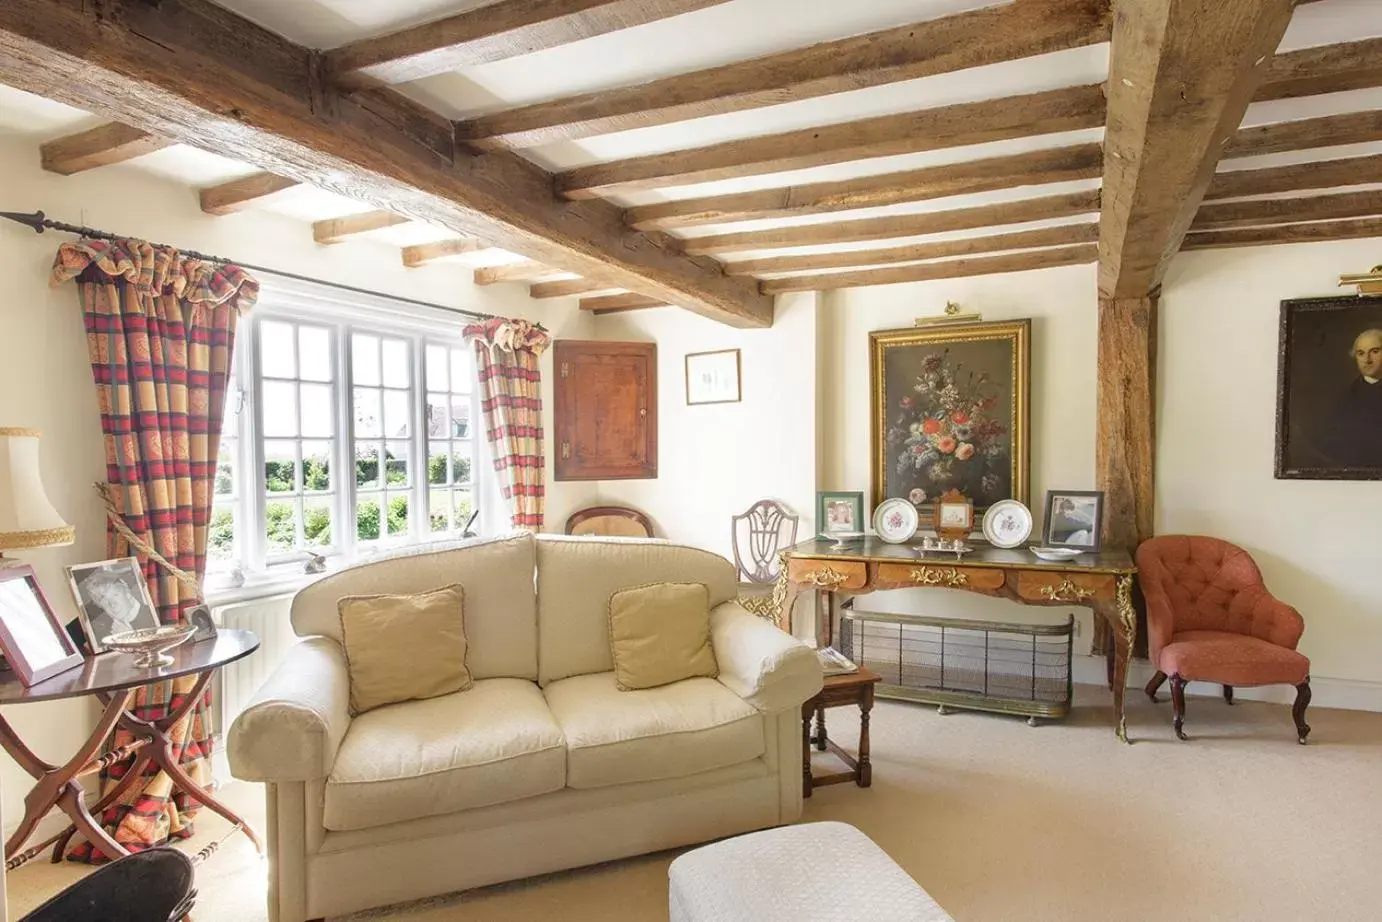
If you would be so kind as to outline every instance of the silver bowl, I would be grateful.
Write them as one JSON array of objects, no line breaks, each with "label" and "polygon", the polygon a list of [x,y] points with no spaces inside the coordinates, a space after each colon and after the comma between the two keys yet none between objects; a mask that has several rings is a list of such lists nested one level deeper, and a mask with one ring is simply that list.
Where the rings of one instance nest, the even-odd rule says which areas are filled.
[{"label": "silver bowl", "polygon": [[196,630],[196,626],[191,624],[179,624],[129,631],[108,636],[103,642],[107,649],[133,654],[135,666],[143,668],[155,668],[173,665],[174,659],[166,653],[188,640]]}]

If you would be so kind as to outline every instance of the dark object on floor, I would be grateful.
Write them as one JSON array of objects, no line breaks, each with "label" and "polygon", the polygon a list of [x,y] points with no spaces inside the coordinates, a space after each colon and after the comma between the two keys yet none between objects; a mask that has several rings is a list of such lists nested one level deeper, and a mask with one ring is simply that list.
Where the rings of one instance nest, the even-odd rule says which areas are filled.
[{"label": "dark object on floor", "polygon": [[170,848],[157,848],[126,856],[101,867],[22,918],[18,922],[74,922],[79,919],[94,922],[179,922],[189,915],[195,899],[193,862],[183,852]]}]

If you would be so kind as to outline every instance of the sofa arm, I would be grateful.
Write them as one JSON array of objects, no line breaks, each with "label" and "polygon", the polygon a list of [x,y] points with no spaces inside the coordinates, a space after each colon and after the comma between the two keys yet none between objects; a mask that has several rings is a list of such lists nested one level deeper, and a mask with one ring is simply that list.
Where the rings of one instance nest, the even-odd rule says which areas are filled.
[{"label": "sofa arm", "polygon": [[229,729],[227,755],[232,775],[238,779],[259,782],[284,782],[307,781],[326,777],[332,771],[338,748],[350,724],[348,670],[343,648],[331,638],[313,637],[296,644]]},{"label": "sofa arm", "polygon": [[748,612],[736,602],[730,601],[717,606],[710,614],[712,641],[719,669],[718,681],[762,712],[776,712],[799,707],[822,689],[823,672],[814,650],[766,621]]}]

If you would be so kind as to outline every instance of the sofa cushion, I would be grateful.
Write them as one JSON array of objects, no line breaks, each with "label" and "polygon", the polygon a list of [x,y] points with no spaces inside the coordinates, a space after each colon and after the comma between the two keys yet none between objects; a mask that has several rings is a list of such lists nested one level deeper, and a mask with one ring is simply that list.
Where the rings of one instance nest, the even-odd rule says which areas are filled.
[{"label": "sofa cushion", "polygon": [[1162,649],[1157,666],[1168,675],[1179,675],[1188,680],[1198,680],[1237,686],[1280,684],[1298,685],[1308,679],[1310,664],[1308,658],[1297,651],[1242,634],[1213,631],[1187,631],[1174,634],[1169,644]]},{"label": "sofa cushion", "polygon": [[562,733],[537,686],[527,680],[501,679],[478,680],[470,690],[439,697],[381,707],[352,720],[325,786],[324,826],[335,831],[359,829],[507,802],[559,790],[565,785],[566,753]]},{"label": "sofa cushion", "polygon": [[617,687],[625,691],[662,686],[696,676],[717,677],[718,668],[712,647],[706,586],[698,583],[658,583],[619,591],[612,595],[609,605],[609,624]]},{"label": "sofa cushion", "polygon": [[551,683],[543,691],[567,744],[567,786],[579,789],[681,777],[753,760],[765,752],[764,723],[757,710],[712,678],[694,678],[656,688],[620,692],[612,672],[568,678]]},{"label": "sofa cushion", "polygon": [[613,671],[608,622],[608,604],[615,591],[662,581],[706,584],[710,609],[738,595],[736,569],[731,562],[710,552],[651,539],[580,537],[542,535],[537,538],[537,567],[539,643],[539,680],[542,685],[571,676]]},{"label": "sofa cushion", "polygon": [[301,636],[322,635],[342,641],[337,603],[344,596],[417,593],[457,584],[463,587],[466,638],[468,643],[467,666],[474,679],[505,677],[537,679],[537,643],[534,539],[526,532],[489,539],[446,545],[441,548],[382,556],[319,580],[300,591],[293,600],[291,615],[294,630]]},{"label": "sofa cushion", "polygon": [[381,706],[410,700],[431,698],[471,688],[473,680],[465,665],[467,649],[463,616],[463,590],[457,585],[427,592],[404,595],[348,596],[340,600],[339,609],[350,684],[350,710],[354,716]]}]

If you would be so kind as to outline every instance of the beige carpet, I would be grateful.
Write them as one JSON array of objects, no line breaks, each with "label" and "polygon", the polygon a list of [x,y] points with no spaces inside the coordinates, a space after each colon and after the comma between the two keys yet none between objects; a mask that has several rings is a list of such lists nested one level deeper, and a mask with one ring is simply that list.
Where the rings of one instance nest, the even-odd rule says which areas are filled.
[{"label": "beige carpet", "polygon": [[[1382,714],[1314,710],[1312,744],[1297,746],[1286,707],[1245,702],[1229,707],[1219,699],[1190,699],[1187,743],[1176,741],[1169,726],[1169,708],[1130,694],[1129,721],[1136,744],[1120,746],[1108,726],[1107,691],[1081,687],[1071,719],[1033,729],[1014,718],[962,713],[941,717],[930,707],[880,701],[873,720],[874,786],[865,791],[846,784],[818,790],[807,804],[805,820],[846,820],[864,830],[961,922],[1106,922],[1176,918],[1204,922],[1344,922],[1382,918]],[[661,854],[366,914],[406,922],[522,922],[531,919],[651,921],[666,920],[666,867],[674,854]],[[199,870],[199,922],[258,922],[263,919],[264,868],[239,836]],[[79,874],[77,867],[34,862],[9,877],[12,919]],[[226,798],[261,814],[255,786],[231,785]],[[840,740],[854,737],[845,711],[831,711]],[[218,822],[205,822],[196,844],[224,833]]]}]

